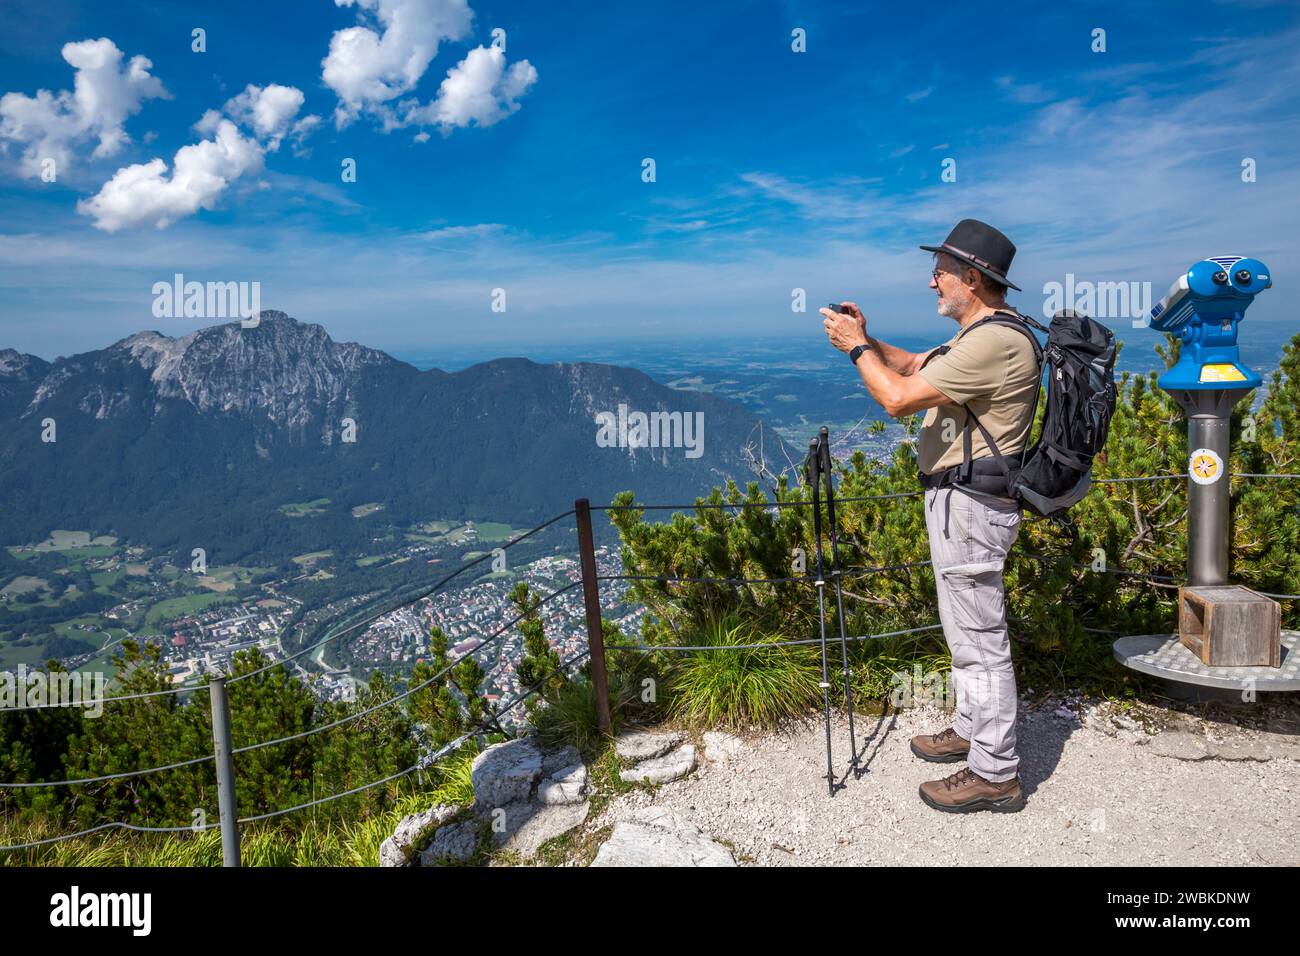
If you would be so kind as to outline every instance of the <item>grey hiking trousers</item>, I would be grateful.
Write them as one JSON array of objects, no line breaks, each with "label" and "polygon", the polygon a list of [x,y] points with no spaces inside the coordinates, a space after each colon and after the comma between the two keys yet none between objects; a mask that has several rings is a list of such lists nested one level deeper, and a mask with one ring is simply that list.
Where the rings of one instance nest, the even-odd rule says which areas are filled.
[{"label": "grey hiking trousers", "polygon": [[970,743],[968,767],[987,780],[998,782],[1017,776],[1016,730],[1017,693],[1006,623],[1003,571],[1005,559],[1019,532],[1021,516],[1019,505],[1007,499],[978,496],[950,487],[925,490],[924,504],[932,561],[936,581],[939,614],[952,660],[951,680],[956,697],[955,732]]}]

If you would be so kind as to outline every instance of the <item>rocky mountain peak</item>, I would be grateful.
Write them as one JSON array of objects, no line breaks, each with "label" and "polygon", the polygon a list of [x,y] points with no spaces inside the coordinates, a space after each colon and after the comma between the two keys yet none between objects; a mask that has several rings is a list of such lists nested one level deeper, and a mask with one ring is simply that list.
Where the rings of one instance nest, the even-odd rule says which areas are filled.
[{"label": "rocky mountain peak", "polygon": [[50,365],[39,357],[19,352],[13,349],[0,349],[0,377],[15,379],[26,380],[43,375]]},{"label": "rocky mountain peak", "polygon": [[[200,411],[264,416],[277,425],[301,428],[322,408],[341,414],[351,402],[360,376],[369,370],[414,370],[379,351],[353,343],[335,343],[321,325],[301,323],[279,310],[263,310],[258,325],[246,328],[238,321],[206,327],[176,338],[154,331],[140,332],[95,355],[94,364],[102,369],[132,365],[147,372],[154,400],[179,399],[188,402]],[[60,376],[49,384],[56,386],[76,379]],[[48,398],[52,389],[42,388],[40,398]]]}]

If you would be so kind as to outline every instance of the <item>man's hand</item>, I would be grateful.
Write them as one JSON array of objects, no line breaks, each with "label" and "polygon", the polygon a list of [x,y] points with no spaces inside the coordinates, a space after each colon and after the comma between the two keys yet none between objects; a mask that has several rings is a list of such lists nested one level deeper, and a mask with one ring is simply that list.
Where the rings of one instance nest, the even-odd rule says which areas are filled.
[{"label": "man's hand", "polygon": [[868,344],[865,317],[855,303],[845,302],[840,305],[850,314],[837,313],[828,308],[823,308],[819,310],[824,317],[824,326],[831,344],[840,351],[847,353],[857,346]]}]

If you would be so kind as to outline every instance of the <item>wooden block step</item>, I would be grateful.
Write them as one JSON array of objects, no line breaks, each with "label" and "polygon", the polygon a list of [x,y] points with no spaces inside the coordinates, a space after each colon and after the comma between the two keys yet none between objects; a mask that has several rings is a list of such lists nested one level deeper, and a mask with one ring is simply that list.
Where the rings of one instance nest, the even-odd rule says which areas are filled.
[{"label": "wooden block step", "polygon": [[1246,587],[1233,585],[1179,587],[1179,640],[1207,666],[1262,666],[1279,667],[1281,654],[1280,604]]}]

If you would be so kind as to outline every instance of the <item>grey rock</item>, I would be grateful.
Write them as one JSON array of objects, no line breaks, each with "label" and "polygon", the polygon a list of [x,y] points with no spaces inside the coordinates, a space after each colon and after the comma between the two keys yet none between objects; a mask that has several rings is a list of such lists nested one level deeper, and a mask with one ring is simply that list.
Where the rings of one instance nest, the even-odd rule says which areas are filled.
[{"label": "grey rock", "polygon": [[380,867],[393,867],[407,865],[414,855],[416,842],[424,832],[445,822],[457,813],[460,808],[453,805],[437,805],[422,812],[406,816],[400,821],[393,834],[380,844]]},{"label": "grey rock", "polygon": [[1278,716],[1270,716],[1265,723],[1265,728],[1268,732],[1288,734],[1300,734],[1300,720]]},{"label": "grey rock", "polygon": [[525,858],[533,857],[543,843],[567,833],[585,821],[590,809],[590,803],[586,801],[579,804],[544,805],[528,802],[520,802],[503,806],[492,816],[494,820],[504,824],[504,828],[498,831],[494,826],[493,835],[494,842],[505,849],[515,851]]},{"label": "grey rock", "polygon": [[585,799],[588,788],[589,776],[587,768],[580,762],[572,766],[561,769],[538,785],[537,796],[539,802],[546,805],[557,805],[579,803]]},{"label": "grey rock", "polygon": [[559,751],[544,753],[541,771],[542,777],[551,778],[559,771],[571,769],[575,764],[581,763],[581,758],[576,747],[568,746]]},{"label": "grey rock", "polygon": [[733,867],[737,865],[730,850],[712,839],[693,823],[685,818],[659,807],[648,807],[634,810],[616,824],[610,838],[601,847],[591,865],[600,867],[625,866],[671,867],[676,866],[706,866]]},{"label": "grey rock", "polygon": [[471,859],[477,850],[480,838],[478,830],[480,823],[476,820],[469,820],[440,827],[429,845],[420,855],[421,866],[441,866],[450,863],[461,863]]},{"label": "grey rock", "polygon": [[1224,743],[1217,746],[1215,756],[1221,759],[1235,759],[1264,760],[1281,759],[1300,760],[1300,740],[1290,734],[1259,733],[1258,735]]},{"label": "grey rock", "polygon": [[534,784],[541,772],[542,754],[533,742],[525,737],[492,745],[476,756],[472,764],[471,775],[476,807],[493,808],[529,799]]},{"label": "grey rock", "polygon": [[1160,756],[1192,761],[1211,759],[1235,761],[1242,760],[1265,761],[1276,759],[1300,760],[1300,742],[1289,735],[1263,733],[1256,736],[1237,738],[1225,741],[1217,741],[1184,731],[1167,731],[1152,738],[1148,746],[1150,751]]},{"label": "grey rock", "polygon": [[744,750],[744,743],[742,739],[733,735],[719,731],[708,731],[703,734],[704,756],[710,761],[725,761],[737,756]]},{"label": "grey rock", "polygon": [[643,761],[621,772],[620,776],[623,782],[661,784],[683,777],[696,767],[696,754],[694,745],[686,744],[662,756]]},{"label": "grey rock", "polygon": [[616,752],[619,758],[626,761],[638,762],[658,757],[670,751],[684,740],[684,735],[679,732],[656,732],[632,731],[620,735],[616,741]]}]

